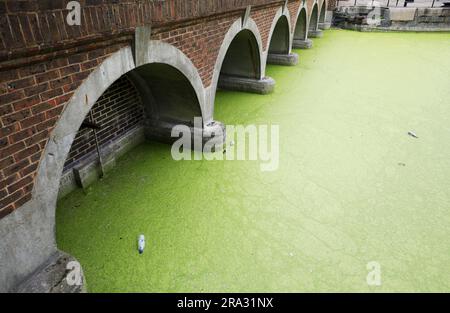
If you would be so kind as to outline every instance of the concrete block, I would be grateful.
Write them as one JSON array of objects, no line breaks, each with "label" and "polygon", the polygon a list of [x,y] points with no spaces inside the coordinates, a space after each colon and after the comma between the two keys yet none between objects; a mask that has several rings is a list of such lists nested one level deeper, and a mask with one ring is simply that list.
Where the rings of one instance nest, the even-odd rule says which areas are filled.
[{"label": "concrete block", "polygon": [[111,155],[104,159],[102,157],[103,164],[103,172],[97,157],[96,162],[92,162],[78,166],[73,169],[74,176],[78,186],[84,189],[88,187],[96,181],[102,176],[102,171],[104,175],[115,167],[116,161],[115,157]]},{"label": "concrete block", "polygon": [[256,79],[242,77],[238,77],[222,75],[219,80],[219,88],[227,90],[231,90],[238,91],[261,94],[266,94],[271,93],[274,89],[275,84],[275,80],[269,77],[266,77],[260,80]]},{"label": "concrete block", "polygon": [[75,258],[59,250],[55,255],[51,257],[47,264],[35,273],[30,278],[19,285],[14,291],[20,293],[86,293],[86,284],[84,275],[81,266],[79,268],[79,283],[74,284],[68,282],[67,277],[69,273],[74,269],[67,266],[69,262],[74,262],[79,263]]},{"label": "concrete block", "polygon": [[415,18],[417,9],[415,8],[391,8],[390,11],[390,19],[395,22],[400,21],[404,22],[407,21],[413,21]]},{"label": "concrete block", "polygon": [[[147,139],[169,144],[172,144],[180,138],[170,136],[173,128],[178,125],[185,125],[190,128],[191,140],[191,148],[194,150],[198,150],[203,151],[204,147],[206,143],[212,144],[220,149],[224,146],[226,137],[226,131],[224,126],[221,122],[213,121],[202,127],[192,127],[192,125],[187,125],[186,122],[178,121],[153,121],[152,123],[146,126],[145,133]],[[201,146],[197,147],[196,143],[201,142]]]},{"label": "concrete block", "polygon": [[308,49],[312,48],[313,45],[313,41],[309,39],[303,40],[294,39],[293,42],[293,48],[300,49]]},{"label": "concrete block", "polygon": [[292,54],[268,54],[267,61],[269,64],[282,65],[290,66],[294,66],[298,64],[299,58],[298,54],[294,53],[290,53]]},{"label": "concrete block", "polygon": [[325,30],[330,29],[331,25],[331,23],[327,22],[323,23],[319,23],[318,28],[319,26],[319,29]]},{"label": "concrete block", "polygon": [[[86,188],[100,177],[101,172],[98,162],[98,158],[96,153],[93,153],[83,160],[76,166],[65,171],[62,175],[60,182],[58,194],[58,199],[62,198],[74,190],[79,187]],[[139,127],[134,129],[107,145],[101,147],[103,162],[104,160],[104,168],[106,172],[110,171],[115,165],[115,160],[120,157],[145,140],[144,131],[143,127]]]},{"label": "concrete block", "polygon": [[310,30],[308,34],[308,37],[313,38],[319,38],[323,37],[323,31],[318,29],[319,30]]}]

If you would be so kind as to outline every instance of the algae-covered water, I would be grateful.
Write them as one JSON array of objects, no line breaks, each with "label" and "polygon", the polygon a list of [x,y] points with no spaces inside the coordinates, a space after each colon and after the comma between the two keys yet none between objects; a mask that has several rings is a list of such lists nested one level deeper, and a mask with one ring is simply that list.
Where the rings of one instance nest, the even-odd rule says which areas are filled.
[{"label": "algae-covered water", "polygon": [[[227,124],[278,124],[280,128],[280,163],[277,172],[261,172],[258,161],[172,161],[169,146],[156,143],[146,143],[136,148],[120,160],[116,169],[86,192],[77,191],[60,201],[57,210],[57,240],[59,248],[75,256],[82,263],[90,292],[177,292],[346,291],[450,291],[450,34],[400,33],[361,33],[337,30],[325,31],[324,38],[315,40],[313,49],[300,51],[300,64],[295,67],[268,66],[267,74],[277,81],[275,93],[265,96],[228,92],[218,92],[214,118]],[[366,265],[374,260],[381,266],[381,286],[369,286],[366,279],[370,270]],[[146,235],[146,250],[142,256],[137,253],[136,243],[138,234]],[[410,130],[420,138],[407,135]]]}]

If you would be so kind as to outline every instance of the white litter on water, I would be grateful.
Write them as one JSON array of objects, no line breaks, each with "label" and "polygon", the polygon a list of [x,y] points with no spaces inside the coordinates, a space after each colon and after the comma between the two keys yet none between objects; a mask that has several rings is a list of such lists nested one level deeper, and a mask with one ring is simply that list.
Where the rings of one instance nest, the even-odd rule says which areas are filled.
[{"label": "white litter on water", "polygon": [[409,130],[408,135],[415,138],[420,138],[415,134],[417,133],[415,133],[411,131],[410,132]]},{"label": "white litter on water", "polygon": [[138,241],[138,250],[141,255],[144,251],[145,247],[145,237],[144,235],[140,235]]}]

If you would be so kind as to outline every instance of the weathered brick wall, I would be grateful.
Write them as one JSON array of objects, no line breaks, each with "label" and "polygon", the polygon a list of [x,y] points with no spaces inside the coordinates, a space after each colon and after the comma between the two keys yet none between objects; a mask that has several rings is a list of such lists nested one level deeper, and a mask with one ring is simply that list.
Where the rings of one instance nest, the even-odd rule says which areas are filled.
[{"label": "weathered brick wall", "polygon": [[336,8],[337,0],[328,0],[328,3],[327,10],[331,11],[335,9]]},{"label": "weathered brick wall", "polygon": [[[224,36],[233,22],[242,15],[248,5],[252,5],[252,14],[263,37],[264,49],[268,47],[268,38],[274,15],[284,0],[165,0],[81,0],[82,22],[80,26],[68,26],[64,20],[68,12],[65,8],[67,1],[59,0],[0,0],[0,219],[30,200],[37,168],[50,134],[67,102],[89,74],[107,57],[122,47],[131,46],[136,26],[152,24],[152,39],[165,41],[177,47],[189,57],[197,68],[205,87],[211,84],[213,69]],[[292,17],[296,16],[295,8],[301,1],[295,0],[288,4]]]},{"label": "weathered brick wall", "polygon": [[251,12],[251,16],[255,22],[261,34],[263,46],[263,51],[267,50],[269,43],[269,35],[272,24],[276,13],[280,6],[279,5],[273,5],[268,7],[263,10],[255,10]]},{"label": "weathered brick wall", "polygon": [[291,32],[294,32],[297,21],[297,14],[300,7],[302,3],[301,1],[293,1],[288,3],[288,9],[290,14],[291,22]]},{"label": "weathered brick wall", "polygon": [[50,133],[54,127],[65,104],[71,97],[74,91],[98,64],[111,53],[119,49],[121,45],[114,45],[107,48],[102,48],[27,66],[0,72],[0,120],[2,126],[0,132],[0,217],[4,216],[30,200],[32,187],[39,161],[48,139]]},{"label": "weathered brick wall", "polygon": [[[100,146],[107,144],[115,139],[120,137],[136,127],[143,124],[144,118],[144,110],[141,98],[138,92],[132,83],[124,76],[111,85],[104,94],[100,97],[92,108],[93,121],[90,115],[86,117],[85,121],[89,122],[93,122],[102,128],[97,131],[97,137]],[[64,166],[65,170],[71,168],[90,155],[96,152],[96,143],[92,128],[82,128],[77,134],[72,145]]]},{"label": "weathered brick wall", "polygon": [[202,21],[198,23],[179,26],[178,28],[168,30],[164,29],[155,29],[152,33],[152,40],[160,40],[176,47],[182,51],[193,63],[197,69],[205,87],[209,86],[212,78],[213,70],[218,53],[224,37],[231,25],[240,15],[233,14],[222,17],[218,17],[214,19]]}]

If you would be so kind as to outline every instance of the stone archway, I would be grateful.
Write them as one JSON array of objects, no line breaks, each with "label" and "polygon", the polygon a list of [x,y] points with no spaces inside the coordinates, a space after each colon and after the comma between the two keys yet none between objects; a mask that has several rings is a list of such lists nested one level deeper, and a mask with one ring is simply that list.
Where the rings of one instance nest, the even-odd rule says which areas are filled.
[{"label": "stone archway", "polygon": [[319,30],[319,7],[317,2],[315,2],[312,9],[309,22],[308,35],[311,38],[315,38],[322,37],[322,35],[323,35],[321,30]]},{"label": "stone archway", "polygon": [[[245,21],[241,18],[234,22],[224,37],[215,63],[211,85],[207,89],[208,106],[213,113],[214,109],[214,104],[216,92],[218,88],[264,94],[272,91],[275,83],[271,78],[265,77],[265,66],[264,57],[262,49],[262,39],[258,28],[254,20],[250,17]],[[236,46],[242,46],[244,43],[242,38],[247,38],[246,48],[248,53],[247,60],[247,72],[238,69],[238,65],[243,63],[236,63],[233,65],[232,60],[237,58],[233,58],[233,49],[232,44],[236,44]],[[225,64],[226,70],[224,76],[223,67]],[[249,67],[248,62],[251,62]]]},{"label": "stone archway", "polygon": [[313,43],[312,41],[308,39],[308,17],[306,7],[301,7],[298,14],[296,25],[294,31],[293,42],[293,46],[294,48],[303,49],[308,49],[312,47]]}]

